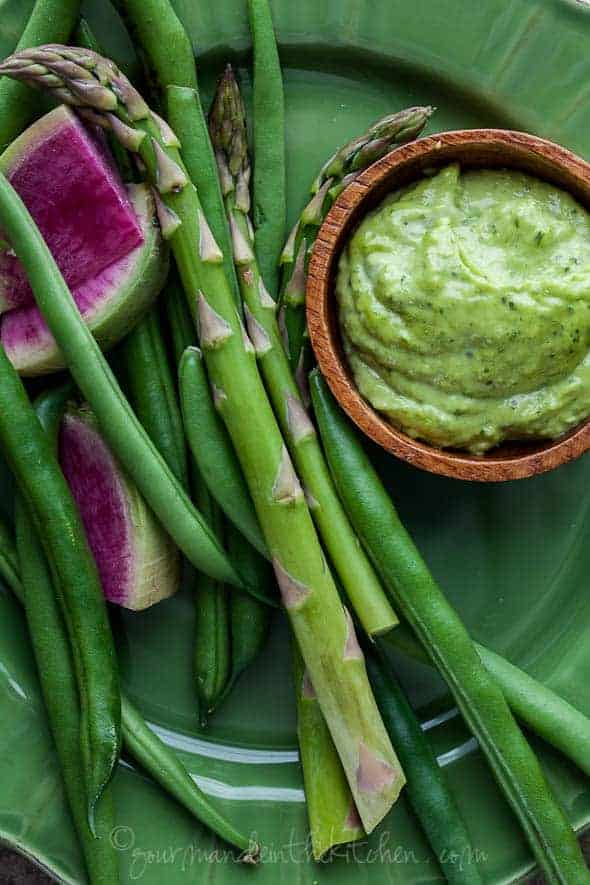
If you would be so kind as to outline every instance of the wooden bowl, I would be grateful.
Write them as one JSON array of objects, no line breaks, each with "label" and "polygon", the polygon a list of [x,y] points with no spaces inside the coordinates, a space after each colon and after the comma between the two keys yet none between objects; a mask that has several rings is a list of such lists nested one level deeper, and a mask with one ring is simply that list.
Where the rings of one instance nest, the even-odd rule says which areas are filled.
[{"label": "wooden bowl", "polygon": [[306,298],[308,324],[311,341],[319,367],[335,397],[353,422],[371,439],[398,457],[424,470],[451,477],[474,481],[503,481],[524,478],[548,471],[576,458],[590,448],[590,417],[567,434],[554,441],[512,442],[500,445],[481,457],[458,450],[441,449],[411,438],[391,425],[374,410],[358,391],[343,353],[338,323],[334,281],[340,253],[359,222],[391,192],[421,177],[424,170],[460,161],[462,168],[490,167],[514,168],[534,175],[568,191],[590,210],[590,164],[557,144],[523,133],[493,128],[447,132],[423,138],[395,150],[364,171],[338,198],[320,229],[310,262]]}]

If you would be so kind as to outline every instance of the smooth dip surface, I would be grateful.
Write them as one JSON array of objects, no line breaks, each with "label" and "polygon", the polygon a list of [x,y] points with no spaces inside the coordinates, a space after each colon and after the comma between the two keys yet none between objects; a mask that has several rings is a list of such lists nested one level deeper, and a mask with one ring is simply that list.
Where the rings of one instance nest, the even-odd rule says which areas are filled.
[{"label": "smooth dip surface", "polygon": [[557,438],[590,414],[590,214],[566,192],[523,173],[506,170],[462,170],[454,164],[388,197],[356,230],[341,256],[336,283],[344,350],[361,394],[393,424],[411,436],[441,447],[457,447],[479,454],[507,439]]}]

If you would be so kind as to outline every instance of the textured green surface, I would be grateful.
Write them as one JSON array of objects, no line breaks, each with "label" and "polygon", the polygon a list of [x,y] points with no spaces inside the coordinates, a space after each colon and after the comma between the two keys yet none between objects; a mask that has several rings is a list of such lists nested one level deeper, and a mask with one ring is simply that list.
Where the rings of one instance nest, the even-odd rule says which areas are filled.
[{"label": "textured green surface", "polygon": [[[518,126],[553,138],[590,158],[590,9],[572,0],[497,0],[467,6],[459,0],[302,0],[298,4],[280,0],[273,5],[286,72],[290,220],[299,212],[312,177],[329,152],[376,117],[411,103],[431,103],[439,107],[430,130],[480,125]],[[116,618],[122,668],[128,693],[159,726],[205,789],[241,827],[256,830],[270,851],[262,868],[253,874],[219,858],[206,869],[206,854],[216,846],[207,834],[140,774],[122,765],[116,783],[123,880],[166,885],[201,880],[237,885],[254,875],[257,885],[298,882],[415,885],[439,881],[437,871],[403,801],[369,842],[375,853],[355,849],[367,862],[356,866],[341,859],[320,866],[309,864],[301,779],[296,761],[294,713],[285,627],[275,624],[270,646],[254,669],[244,676],[223,711],[212,719],[207,737],[198,734],[192,698],[190,663],[193,624],[190,597],[182,594],[147,613]],[[547,681],[590,714],[590,597],[587,590],[590,523],[590,461],[588,457],[546,476],[496,487],[467,484],[423,474],[376,451],[377,463],[433,571],[478,638]],[[66,881],[81,880],[79,855],[72,840],[21,615],[15,603],[0,593],[0,836],[38,858]],[[456,716],[429,728],[436,752],[441,755],[479,851],[484,879],[496,885],[514,880],[531,862],[513,819]],[[244,64],[248,45],[245,1],[219,0],[214,4],[177,0],[176,4],[203,55],[201,78],[207,95],[227,56]],[[576,826],[590,822],[590,787],[571,766],[543,748],[548,773]],[[400,658],[404,684],[429,720],[449,709],[442,688],[426,668]],[[30,0],[0,0],[0,55],[8,51],[17,38]],[[126,43],[103,12],[105,0],[91,0],[86,10],[102,41],[121,60],[128,60]],[[10,498],[2,484],[0,507],[10,507]]]}]

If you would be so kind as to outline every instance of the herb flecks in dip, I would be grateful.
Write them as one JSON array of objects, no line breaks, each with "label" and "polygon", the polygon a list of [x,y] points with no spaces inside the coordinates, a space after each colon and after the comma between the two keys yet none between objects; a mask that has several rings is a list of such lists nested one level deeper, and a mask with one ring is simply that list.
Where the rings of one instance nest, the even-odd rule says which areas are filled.
[{"label": "herb flecks in dip", "polygon": [[337,284],[341,325],[345,351],[360,393],[390,422],[412,436],[442,447],[459,447],[479,454],[506,439],[557,438],[590,414],[590,215],[567,192],[518,171],[486,170],[462,171],[453,165],[389,197],[358,228],[341,256]]}]

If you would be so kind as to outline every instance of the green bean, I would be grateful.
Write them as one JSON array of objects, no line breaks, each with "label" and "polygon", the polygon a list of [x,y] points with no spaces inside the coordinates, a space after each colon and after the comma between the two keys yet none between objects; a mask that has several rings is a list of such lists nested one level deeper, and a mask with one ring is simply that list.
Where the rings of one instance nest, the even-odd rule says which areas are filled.
[{"label": "green bean", "polygon": [[[586,774],[590,777],[590,719],[549,688],[493,651],[475,642],[476,650],[486,667],[501,689],[513,713],[532,731],[572,761]],[[421,646],[404,624],[383,639],[390,645],[425,663],[432,663]]]},{"label": "green bean", "polygon": [[171,373],[159,322],[158,307],[154,306],[123,342],[119,348],[117,356],[122,369],[122,386],[137,417],[160,453],[180,483],[186,488],[188,484],[187,454],[182,421],[175,388],[175,383]]},{"label": "green bean", "polygon": [[92,335],[83,322],[64,281],[43,239],[19,197],[4,177],[0,175],[0,222],[27,271],[37,303],[53,335],[78,386],[98,419],[103,435],[141,492],[177,545],[195,566],[213,577],[240,586],[240,581],[219,544],[133,413]]},{"label": "green bean", "polygon": [[189,347],[185,352],[179,365],[179,379],[183,420],[189,446],[205,483],[224,513],[262,555],[268,555],[251,498],[229,436],[213,405],[201,351],[196,347]]},{"label": "green bean", "polygon": [[[231,643],[231,673],[226,692],[230,691],[239,677],[256,658],[267,640],[271,615],[269,606],[252,595],[233,588],[230,592],[229,608]],[[256,552],[245,539],[231,524],[227,528],[228,549],[230,556],[238,571],[244,578],[249,587],[256,587],[261,596],[266,600],[272,600],[277,594],[274,573],[269,563]]]},{"label": "green bean", "polygon": [[[15,511],[18,551],[24,591],[23,601],[43,695],[73,820],[83,852],[90,881],[97,884],[111,885],[118,880],[117,857],[110,838],[114,825],[113,799],[110,784],[106,784],[94,811],[94,833],[89,826],[83,757],[80,745],[80,732],[83,727],[78,689],[67,630],[60,610],[46,557],[27,507],[19,494],[16,502]],[[49,433],[55,437],[63,408],[70,392],[69,388],[61,388],[39,403]]]},{"label": "green bean", "polygon": [[23,599],[23,589],[19,575],[18,558],[14,540],[8,527],[0,517],[0,576],[21,602]]},{"label": "green bean", "polygon": [[[122,699],[122,731],[125,748],[159,784],[194,816],[228,842],[246,853],[241,858],[246,862],[256,862],[257,848],[214,808],[190,776],[176,755],[147,725],[144,719],[123,694]],[[42,622],[38,629],[47,628],[39,641],[48,642],[50,652],[54,654],[53,666],[45,672],[45,677],[59,683],[60,689],[50,694],[52,705],[58,697],[70,698],[65,717],[61,717],[57,725],[72,723],[71,711],[77,709],[78,699],[75,685],[72,693],[71,656],[63,622],[56,606],[52,587],[48,597],[50,577],[42,549],[37,544],[30,551],[24,548],[23,557],[35,572],[32,592],[43,594],[42,600],[47,603],[44,623],[42,616],[42,606],[38,605],[37,612]],[[108,822],[111,812],[106,791],[97,808],[96,821],[98,831],[111,834],[112,827]],[[96,882],[112,885],[116,882],[116,873],[110,872],[111,857],[106,857],[100,863],[96,853],[97,877],[104,869],[105,879],[96,878]],[[68,776],[74,765],[79,745],[67,750],[63,744],[64,768],[67,763]],[[82,781],[80,775],[72,778],[68,792],[81,789]],[[38,538],[26,529],[23,533],[25,544]],[[103,844],[98,846],[101,850],[108,848]],[[86,850],[98,847],[92,844]]]},{"label": "green bean", "polygon": [[80,739],[84,762],[89,815],[91,821],[95,803],[109,779],[117,759],[120,745],[120,704],[118,678],[114,648],[104,600],[96,566],[86,540],[80,517],[57,461],[53,447],[41,427],[20,380],[0,346],[0,443],[34,522],[49,561],[72,648],[81,707]]},{"label": "green bean", "polygon": [[233,264],[229,231],[223,206],[216,165],[200,100],[193,48],[187,33],[169,0],[117,0],[116,5],[133,36],[135,45],[139,47],[151,82],[158,90],[166,118],[182,144],[183,160],[191,179],[197,188],[210,228],[223,254],[224,268],[238,301],[238,288]]},{"label": "green bean", "polygon": [[284,244],[286,224],[285,120],[283,82],[269,0],[248,0],[250,26],[253,43],[253,115],[254,161],[253,192],[254,202],[255,250],[262,277],[269,292],[276,298],[279,284],[279,258]]},{"label": "green bean", "polygon": [[240,832],[219,813],[195,784],[186,769],[177,758],[154,733],[128,699],[123,698],[122,707],[122,715],[127,747],[135,759],[140,762],[158,783],[173,796],[192,814],[227,842],[242,851],[241,860],[246,863],[256,863],[259,855],[259,847]]},{"label": "green bean", "polygon": [[[229,626],[228,593],[224,585],[198,572],[195,586],[196,618],[194,656],[194,668],[201,713],[201,725],[206,726],[208,716],[217,706],[224,692],[230,675],[231,659],[231,652]],[[193,482],[194,494],[197,505],[217,535],[221,538],[223,531],[223,518],[217,503],[211,498],[210,493],[196,470]]]},{"label": "green bean", "polygon": [[518,819],[538,862],[550,881],[573,885],[590,880],[587,868],[571,827],[545,779],[537,760],[513,718],[500,689],[485,669],[463,625],[432,577],[410,538],[351,426],[341,413],[318,372],[314,371],[310,378],[313,403],[328,461],[341,497],[355,528],[398,607],[417,635],[448,685],[466,722],[478,741],[496,778]]},{"label": "green bean", "polygon": [[175,268],[173,267],[161,299],[163,311],[170,335],[172,355],[176,372],[176,379],[178,383],[178,368],[186,348],[195,345],[197,340],[196,330],[187,306],[183,288]]},{"label": "green bean", "polygon": [[[80,6],[80,0],[36,0],[26,26],[17,44],[15,51],[48,43],[66,43],[76,24]],[[25,85],[6,78],[0,78],[0,154],[14,140],[39,113],[40,99]]]},{"label": "green bean", "polygon": [[481,885],[483,880],[473,860],[475,851],[461,814],[431,747],[390,665],[371,651],[367,654],[367,667],[372,687],[384,722],[393,744],[397,751],[407,779],[407,790],[406,794],[448,882],[452,885]]}]

